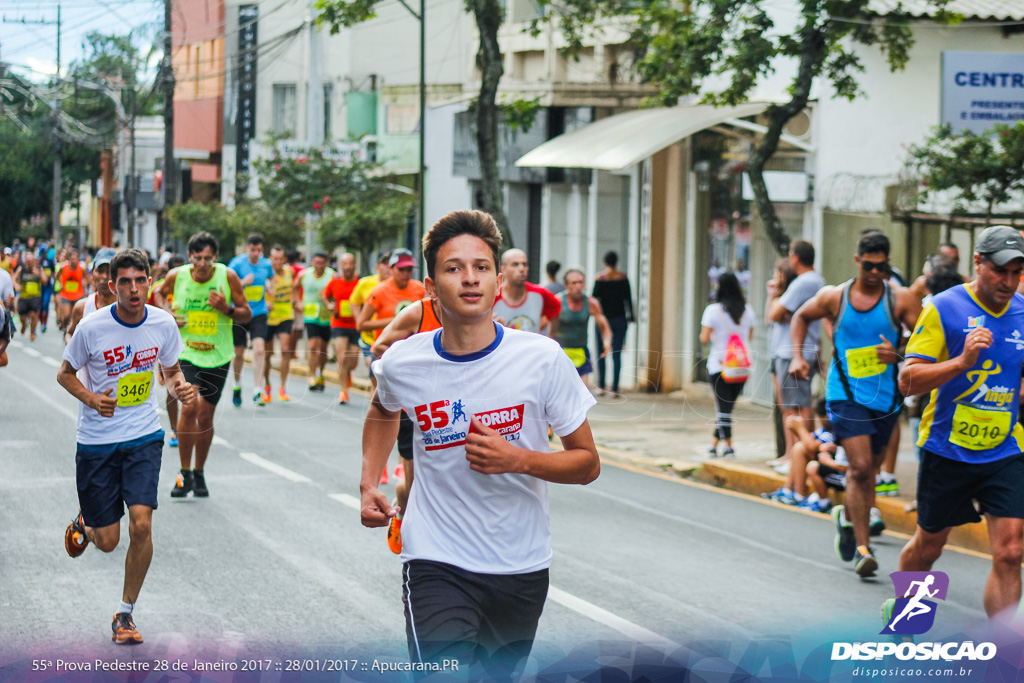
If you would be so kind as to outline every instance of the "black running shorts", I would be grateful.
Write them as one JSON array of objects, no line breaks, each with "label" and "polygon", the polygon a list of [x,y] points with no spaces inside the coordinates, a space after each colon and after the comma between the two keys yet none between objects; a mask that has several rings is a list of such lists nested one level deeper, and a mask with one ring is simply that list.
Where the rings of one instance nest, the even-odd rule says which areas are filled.
[{"label": "black running shorts", "polygon": [[267,339],[270,340],[282,334],[290,335],[292,331],[294,320],[285,320],[274,326],[268,326],[268,334]]},{"label": "black running shorts", "polygon": [[249,338],[254,340],[258,338],[265,340],[268,338],[268,324],[267,326],[268,315],[264,313],[253,317],[249,322],[244,324],[234,323],[232,327],[233,337],[233,342],[235,347],[242,347],[246,346]]},{"label": "black running shorts", "polygon": [[469,680],[508,679],[516,669],[521,670],[531,650],[548,590],[549,578],[547,569],[523,574],[496,575],[470,572],[448,564],[424,560],[411,560],[403,566],[403,602],[405,606],[406,628],[411,662],[440,662],[446,659],[460,661],[459,675]]},{"label": "black running shorts", "polygon": [[413,460],[414,456],[413,448],[414,424],[405,410],[400,410],[400,422],[397,443],[398,450],[401,457],[408,460]]},{"label": "black running shorts", "polygon": [[947,528],[982,521],[973,501],[978,501],[981,514],[989,514],[995,517],[1024,519],[1024,487],[1020,486],[1024,478],[1024,455],[1019,454],[989,463],[964,463],[922,449],[917,492],[918,507],[917,511],[918,525],[927,532],[938,533]]},{"label": "black running shorts", "polygon": [[319,339],[329,343],[331,337],[330,334],[331,328],[326,325],[321,325],[313,323],[305,323],[306,332],[308,340]]},{"label": "black running shorts", "polygon": [[116,523],[123,517],[125,506],[142,505],[157,509],[157,490],[165,432],[159,430],[153,433],[127,442],[97,445],[78,444],[76,456],[76,474],[78,494],[82,514],[86,527],[105,527]]},{"label": "black running shorts", "polygon": [[198,366],[186,360],[180,359],[179,364],[186,381],[196,387],[199,395],[211,405],[216,406],[220,399],[228,374],[230,366],[230,361],[221,366],[209,368]]},{"label": "black running shorts", "polygon": [[354,346],[358,345],[360,334],[355,328],[348,328],[332,327],[330,330],[330,335],[331,339],[346,338],[350,344]]}]

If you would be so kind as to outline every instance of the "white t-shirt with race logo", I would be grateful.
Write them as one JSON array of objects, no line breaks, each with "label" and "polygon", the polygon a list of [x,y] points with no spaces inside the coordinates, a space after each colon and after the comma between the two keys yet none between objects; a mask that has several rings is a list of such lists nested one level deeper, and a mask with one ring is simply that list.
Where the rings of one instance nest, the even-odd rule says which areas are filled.
[{"label": "white t-shirt with race logo", "polygon": [[540,570],[550,566],[551,552],[547,484],[542,480],[522,474],[485,475],[471,470],[464,451],[470,417],[475,415],[518,447],[548,453],[548,424],[558,436],[569,435],[582,425],[595,401],[560,346],[548,337],[495,325],[497,338],[489,347],[471,355],[451,356],[440,345],[441,330],[417,334],[392,346],[373,366],[380,403],[390,411],[405,409],[415,425],[413,438],[416,478],[403,522],[403,561],[428,560],[447,563],[477,573],[516,574]]},{"label": "white t-shirt with race logo", "polygon": [[709,375],[721,372],[727,349],[729,339],[733,333],[739,335],[743,343],[748,349],[749,357],[750,335],[751,330],[756,323],[756,318],[752,308],[747,305],[738,325],[719,303],[715,303],[708,306],[702,315],[701,326],[711,328],[710,351],[707,362],[707,368]]},{"label": "white t-shirt with race logo", "polygon": [[80,403],[77,434],[79,444],[109,444],[129,441],[160,430],[154,387],[158,362],[165,367],[176,363],[183,346],[179,330],[172,316],[162,309],[147,305],[145,319],[136,325],[125,324],[117,317],[116,306],[106,307],[82,318],[63,355],[76,371],[87,367],[86,388],[91,392],[100,394],[111,388],[119,402],[112,417],[106,419],[93,409]]}]

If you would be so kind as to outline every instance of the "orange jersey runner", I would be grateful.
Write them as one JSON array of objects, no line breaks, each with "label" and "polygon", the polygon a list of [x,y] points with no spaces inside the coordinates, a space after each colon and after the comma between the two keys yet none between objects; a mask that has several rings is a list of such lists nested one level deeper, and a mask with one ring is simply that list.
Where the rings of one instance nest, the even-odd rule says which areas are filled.
[{"label": "orange jersey runner", "polygon": [[76,302],[85,296],[84,287],[85,270],[80,261],[76,269],[71,269],[67,264],[62,269],[60,275],[60,296],[67,301],[72,302]]}]

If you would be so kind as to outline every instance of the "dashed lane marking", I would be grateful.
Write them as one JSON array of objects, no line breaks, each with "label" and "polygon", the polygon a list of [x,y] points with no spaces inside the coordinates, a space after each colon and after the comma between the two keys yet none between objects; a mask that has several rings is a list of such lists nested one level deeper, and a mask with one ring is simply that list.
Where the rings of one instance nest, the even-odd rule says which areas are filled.
[{"label": "dashed lane marking", "polygon": [[312,481],[307,477],[295,472],[263,458],[255,453],[247,452],[239,452],[241,458],[251,463],[290,481],[298,483],[309,483]]}]

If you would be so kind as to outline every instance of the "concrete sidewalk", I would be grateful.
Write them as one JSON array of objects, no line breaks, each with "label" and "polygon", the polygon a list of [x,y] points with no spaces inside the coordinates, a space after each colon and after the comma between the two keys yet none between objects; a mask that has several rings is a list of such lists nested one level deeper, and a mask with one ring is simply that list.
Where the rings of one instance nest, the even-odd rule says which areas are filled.
[{"label": "concrete sidewalk", "polygon": [[[602,458],[650,471],[656,471],[755,496],[776,490],[786,479],[767,465],[775,458],[775,439],[771,410],[741,398],[733,413],[733,424],[735,456],[712,458],[709,453],[715,414],[710,386],[697,385],[687,391],[670,394],[627,393],[618,397],[597,396],[597,404],[590,413],[590,423]],[[916,528],[916,513],[904,510],[915,498],[918,464],[908,425],[902,422],[902,436],[896,470],[901,495],[895,497],[877,497],[876,503],[889,530],[912,535]],[[989,553],[987,525],[983,522],[954,529],[948,543],[962,548]],[[354,388],[368,392],[370,385],[365,363],[362,359],[353,377]],[[308,370],[303,356],[292,363],[291,372],[296,376],[307,376]],[[338,384],[337,364],[332,361],[324,375],[329,383]],[[843,494],[833,494],[833,503],[842,503]],[[276,368],[279,357],[275,356],[271,363]]]}]

